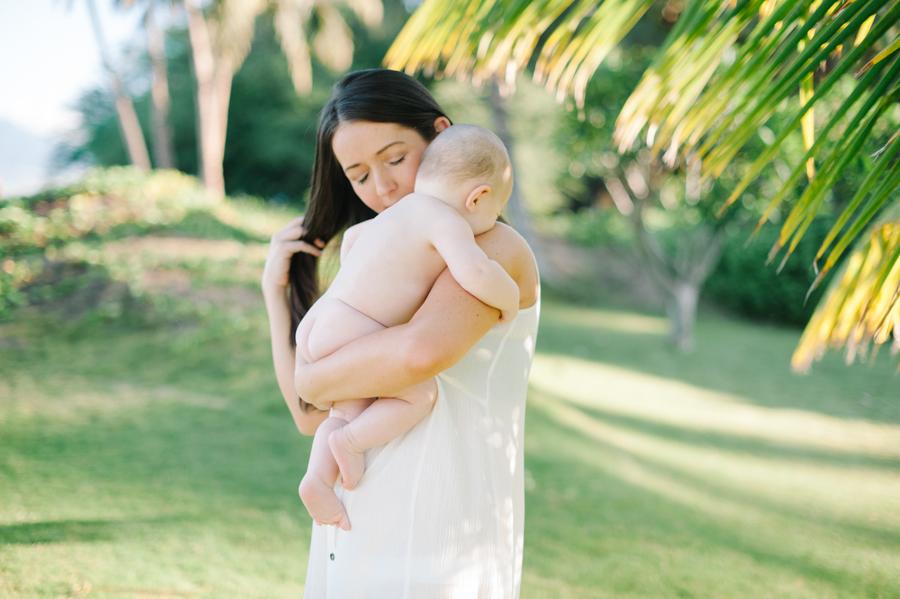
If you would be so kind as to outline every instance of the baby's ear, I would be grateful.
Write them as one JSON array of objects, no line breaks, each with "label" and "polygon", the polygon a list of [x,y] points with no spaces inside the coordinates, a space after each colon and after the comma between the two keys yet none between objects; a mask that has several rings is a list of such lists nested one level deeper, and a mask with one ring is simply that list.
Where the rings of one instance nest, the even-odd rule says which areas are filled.
[{"label": "baby's ear", "polygon": [[479,205],[483,203],[486,198],[491,192],[491,186],[485,184],[480,185],[470,192],[466,199],[465,206],[468,212],[472,214],[476,211]]}]

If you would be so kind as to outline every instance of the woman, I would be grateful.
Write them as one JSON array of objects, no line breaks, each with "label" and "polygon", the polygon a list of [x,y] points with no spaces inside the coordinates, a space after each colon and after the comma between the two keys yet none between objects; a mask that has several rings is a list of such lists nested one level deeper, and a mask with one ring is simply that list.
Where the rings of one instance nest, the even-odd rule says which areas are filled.
[{"label": "woman", "polygon": [[365,475],[354,492],[338,489],[353,526],[349,533],[334,527],[314,527],[306,585],[306,598],[507,598],[519,596],[523,544],[523,438],[525,393],[537,326],[538,278],[531,251],[519,235],[502,223],[476,239],[488,256],[501,264],[520,287],[520,315],[508,325],[497,325],[499,313],[463,291],[446,270],[438,279],[423,305],[409,323],[360,338],[321,360],[294,372],[293,330],[317,296],[314,268],[322,246],[344,228],[384,210],[412,191],[421,152],[451,122],[422,85],[402,73],[374,69],[347,75],[335,88],[333,98],[323,110],[318,129],[315,165],[306,220],[297,219],[274,235],[262,282],[270,322],[274,363],[279,385],[300,432],[311,435],[328,414],[312,406],[351,398],[388,396],[437,376],[438,395],[431,414],[403,436],[367,454]]}]

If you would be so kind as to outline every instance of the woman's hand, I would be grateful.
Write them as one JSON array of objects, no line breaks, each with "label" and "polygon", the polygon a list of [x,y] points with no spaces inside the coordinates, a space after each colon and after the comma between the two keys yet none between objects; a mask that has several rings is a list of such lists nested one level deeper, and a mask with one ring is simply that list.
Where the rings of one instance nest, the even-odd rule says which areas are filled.
[{"label": "woman's hand", "polygon": [[317,256],[321,256],[321,249],[326,245],[321,239],[317,239],[313,245],[299,239],[307,233],[303,225],[303,216],[294,219],[272,236],[269,250],[264,269],[262,280],[262,286],[264,290],[282,290],[288,287],[289,279],[289,269],[292,256],[298,252],[303,252]]},{"label": "woman's hand", "polygon": [[329,411],[333,406],[335,402],[327,401],[323,401],[323,402],[312,404],[315,408],[321,411]]},{"label": "woman's hand", "polygon": [[261,284],[269,321],[274,369],[281,393],[298,428],[303,434],[312,435],[320,423],[328,416],[327,412],[303,409],[294,388],[295,351],[290,339],[291,323],[291,315],[287,291],[291,258],[298,252],[304,252],[317,256],[321,255],[321,249],[325,244],[319,239],[312,245],[299,239],[306,231],[303,226],[303,217],[294,219],[272,236]]}]

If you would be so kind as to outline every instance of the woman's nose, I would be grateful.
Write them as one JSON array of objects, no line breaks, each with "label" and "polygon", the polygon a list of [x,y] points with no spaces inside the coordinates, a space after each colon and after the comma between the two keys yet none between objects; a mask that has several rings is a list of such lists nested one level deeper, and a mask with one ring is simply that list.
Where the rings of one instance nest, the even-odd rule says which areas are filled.
[{"label": "woman's nose", "polygon": [[382,171],[380,172],[376,172],[375,177],[375,185],[376,193],[381,197],[386,197],[396,190],[397,185],[393,176],[386,172]]}]

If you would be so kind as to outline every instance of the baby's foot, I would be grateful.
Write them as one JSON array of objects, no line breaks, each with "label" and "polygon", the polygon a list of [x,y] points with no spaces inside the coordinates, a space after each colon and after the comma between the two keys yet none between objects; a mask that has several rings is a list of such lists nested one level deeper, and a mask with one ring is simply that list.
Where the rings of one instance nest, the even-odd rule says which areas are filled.
[{"label": "baby's foot", "polygon": [[329,435],[329,445],[340,470],[343,487],[348,490],[354,489],[365,471],[365,463],[364,452],[355,450],[343,427],[334,431]]},{"label": "baby's foot", "polygon": [[344,507],[332,488],[320,480],[308,474],[302,480],[299,487],[299,494],[305,506],[312,517],[317,524],[336,525],[345,530],[350,531],[350,523]]}]

